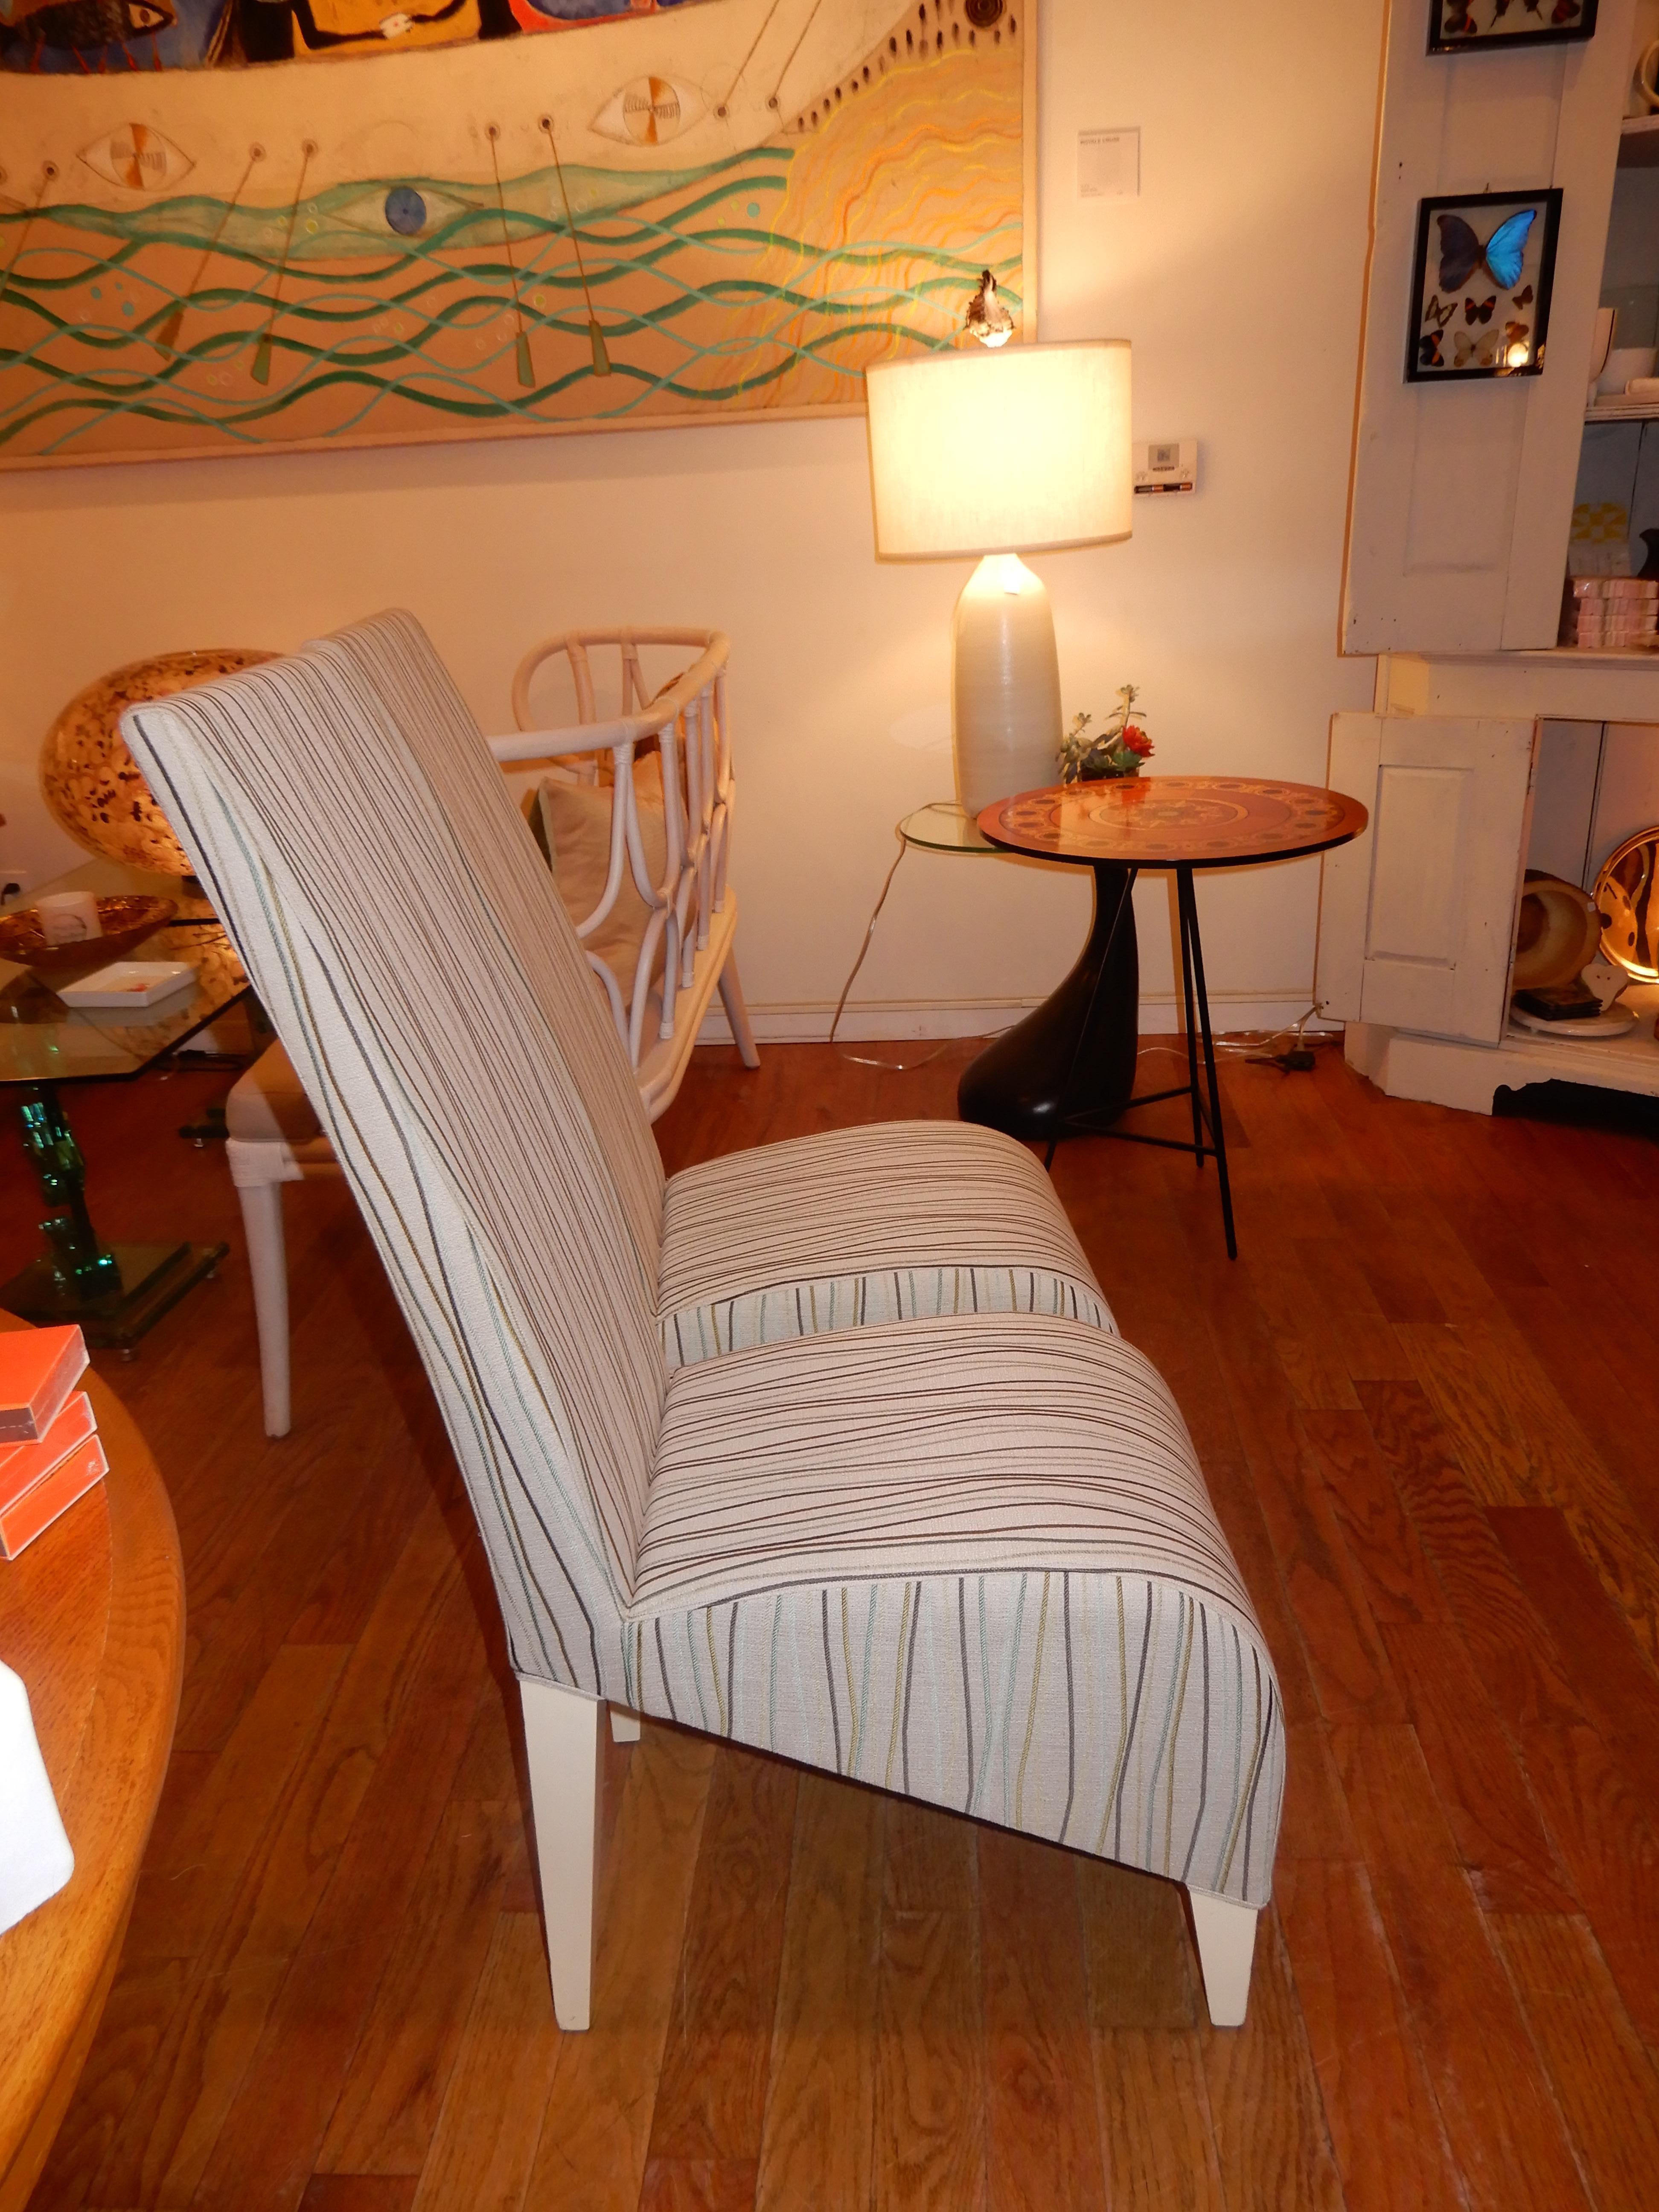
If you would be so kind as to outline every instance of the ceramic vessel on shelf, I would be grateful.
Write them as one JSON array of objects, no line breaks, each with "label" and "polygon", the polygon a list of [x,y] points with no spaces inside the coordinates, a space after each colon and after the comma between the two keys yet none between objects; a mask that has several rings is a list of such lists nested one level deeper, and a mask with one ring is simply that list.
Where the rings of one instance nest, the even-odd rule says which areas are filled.
[{"label": "ceramic vessel on shelf", "polygon": [[56,819],[85,849],[128,866],[183,878],[191,874],[191,864],[156,803],[119,732],[119,717],[128,705],[158,698],[276,657],[264,649],[226,648],[175,652],[123,665],[87,686],[58,714],[44,742],[39,767],[42,795]]},{"label": "ceramic vessel on shelf", "polygon": [[1597,380],[1597,392],[1603,397],[1624,397],[1630,381],[1652,376],[1656,364],[1656,348],[1650,347],[1614,347],[1608,352],[1602,372]]}]

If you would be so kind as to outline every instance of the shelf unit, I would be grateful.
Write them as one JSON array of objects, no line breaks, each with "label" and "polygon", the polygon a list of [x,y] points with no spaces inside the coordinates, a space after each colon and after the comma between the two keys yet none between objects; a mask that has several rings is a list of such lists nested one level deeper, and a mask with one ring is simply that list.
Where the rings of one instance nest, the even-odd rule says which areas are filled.
[{"label": "shelf unit", "polygon": [[1618,162],[1620,167],[1659,167],[1659,112],[1647,116],[1626,118],[1622,124]]}]

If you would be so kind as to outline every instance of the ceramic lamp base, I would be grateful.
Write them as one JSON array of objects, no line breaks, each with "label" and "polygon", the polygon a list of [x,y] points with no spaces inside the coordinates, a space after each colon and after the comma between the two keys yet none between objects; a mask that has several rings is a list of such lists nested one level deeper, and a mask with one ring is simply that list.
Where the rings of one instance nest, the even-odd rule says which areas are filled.
[{"label": "ceramic lamp base", "polygon": [[1041,580],[1014,555],[992,555],[983,558],[957,600],[953,623],[953,723],[957,785],[961,805],[971,818],[993,801],[1023,791],[1049,787],[1059,780],[1061,715],[1057,653],[1048,595]]}]

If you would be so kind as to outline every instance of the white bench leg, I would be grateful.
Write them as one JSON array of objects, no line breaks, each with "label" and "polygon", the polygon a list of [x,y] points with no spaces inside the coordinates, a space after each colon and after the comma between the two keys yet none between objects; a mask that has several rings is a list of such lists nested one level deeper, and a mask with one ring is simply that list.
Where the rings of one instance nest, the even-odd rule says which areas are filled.
[{"label": "white bench leg", "polygon": [[1245,2021],[1258,1909],[1209,1893],[1188,1890],[1210,2017],[1213,2027],[1241,2027]]},{"label": "white bench leg", "polygon": [[520,1686],[531,1784],[533,1829],[555,2014],[562,2030],[586,2030],[590,2025],[598,1846],[599,1720],[604,1701],[560,1686],[521,1679]]},{"label": "white bench leg", "polygon": [[759,1067],[758,1054],[732,953],[728,953],[719,978],[719,991],[744,1066],[752,1069]]},{"label": "white bench leg", "polygon": [[641,1716],[638,1712],[612,1703],[609,1708],[612,1740],[617,1746],[640,1741],[641,1731]]},{"label": "white bench leg", "polygon": [[238,1192],[245,1229],[252,1285],[261,1370],[265,1433],[273,1437],[287,1435],[291,1425],[289,1325],[282,1188],[280,1181],[240,1185]]}]

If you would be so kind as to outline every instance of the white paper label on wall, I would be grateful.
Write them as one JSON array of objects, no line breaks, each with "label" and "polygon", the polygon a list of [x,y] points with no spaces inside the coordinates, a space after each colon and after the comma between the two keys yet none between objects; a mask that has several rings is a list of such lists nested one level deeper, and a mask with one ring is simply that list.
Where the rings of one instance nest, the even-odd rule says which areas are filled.
[{"label": "white paper label on wall", "polygon": [[1133,487],[1135,494],[1194,494],[1196,490],[1198,442],[1195,439],[1137,443],[1133,449]]},{"label": "white paper label on wall", "polygon": [[1139,127],[1090,130],[1079,132],[1078,151],[1079,197],[1085,199],[1136,198],[1139,193],[1140,136]]}]

